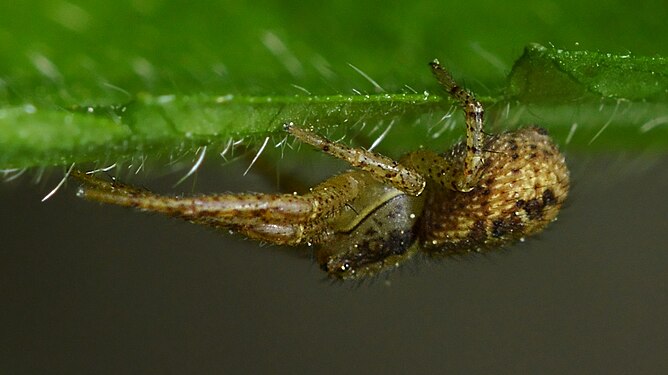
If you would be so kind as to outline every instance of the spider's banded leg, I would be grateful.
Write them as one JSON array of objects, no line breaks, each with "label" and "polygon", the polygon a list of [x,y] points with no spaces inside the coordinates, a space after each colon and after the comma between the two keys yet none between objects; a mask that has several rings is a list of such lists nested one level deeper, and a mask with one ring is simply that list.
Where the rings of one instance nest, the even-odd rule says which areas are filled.
[{"label": "spider's banded leg", "polygon": [[465,89],[457,85],[452,77],[440,64],[437,59],[430,63],[432,72],[444,89],[455,99],[456,99],[465,111],[465,120],[467,129],[466,144],[466,154],[464,160],[464,166],[463,173],[457,178],[456,185],[457,190],[464,192],[472,191],[477,182],[478,172],[483,163],[483,157],[482,157],[484,138],[483,128],[484,122],[484,110],[482,104],[476,100],[473,94]]},{"label": "spider's banded leg", "polygon": [[314,132],[298,127],[291,122],[284,124],[284,129],[301,141],[320,149],[324,152],[347,162],[353,166],[369,173],[379,181],[387,183],[409,195],[416,196],[420,195],[425,187],[425,179],[415,171],[400,164],[392,159],[373,152],[358,148],[352,148],[343,144],[331,141],[314,133]]},{"label": "spider's banded leg", "polygon": [[222,194],[193,197],[174,197],[159,195],[116,182],[110,182],[76,171],[71,175],[84,183],[80,194],[85,198],[111,204],[142,209],[185,219],[201,224],[235,229],[253,238],[281,244],[296,244],[303,240],[312,241],[325,219],[339,211],[350,201],[356,198],[365,183],[356,172],[345,173],[331,178],[311,189],[309,193],[303,195],[285,194]]}]

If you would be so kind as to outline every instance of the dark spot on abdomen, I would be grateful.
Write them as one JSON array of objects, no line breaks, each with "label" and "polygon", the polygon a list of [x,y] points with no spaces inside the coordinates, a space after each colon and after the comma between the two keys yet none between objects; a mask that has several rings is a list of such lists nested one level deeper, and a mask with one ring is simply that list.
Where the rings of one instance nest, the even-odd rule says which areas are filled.
[{"label": "dark spot on abdomen", "polygon": [[485,222],[482,220],[477,220],[474,224],[469,233],[467,237],[473,244],[482,245],[485,241],[487,237],[487,234],[485,226]]},{"label": "dark spot on abdomen", "polygon": [[505,235],[513,233],[517,233],[522,231],[524,227],[521,221],[517,219],[510,218],[508,219],[500,219],[492,221],[492,237],[497,238],[503,237]]},{"label": "dark spot on abdomen", "polygon": [[544,204],[535,198],[528,201],[524,204],[524,208],[529,218],[533,220],[538,219],[543,216],[543,212]]},{"label": "dark spot on abdomen", "polygon": [[546,206],[550,205],[554,205],[558,202],[552,190],[551,189],[547,189],[542,193],[543,205]]}]

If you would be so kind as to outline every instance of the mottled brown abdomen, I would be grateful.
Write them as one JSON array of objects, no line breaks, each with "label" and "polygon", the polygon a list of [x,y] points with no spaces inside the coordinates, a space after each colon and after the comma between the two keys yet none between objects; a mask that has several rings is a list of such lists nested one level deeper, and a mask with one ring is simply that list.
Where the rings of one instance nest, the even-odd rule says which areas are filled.
[{"label": "mottled brown abdomen", "polygon": [[[569,188],[569,173],[563,156],[552,142],[545,130],[533,126],[519,130],[489,137],[485,144],[485,161],[479,175],[479,182],[472,191],[466,193],[440,189],[428,190],[421,230],[421,239],[423,247],[428,253],[445,255],[487,249],[500,246],[539,232],[556,217],[567,195]],[[463,143],[444,157],[455,165],[463,165]]]}]

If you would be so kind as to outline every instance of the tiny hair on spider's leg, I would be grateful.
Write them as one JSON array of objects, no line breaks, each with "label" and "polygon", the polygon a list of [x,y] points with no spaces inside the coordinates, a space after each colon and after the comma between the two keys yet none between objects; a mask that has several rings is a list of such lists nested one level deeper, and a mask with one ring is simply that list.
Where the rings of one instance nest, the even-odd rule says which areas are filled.
[{"label": "tiny hair on spider's leg", "polygon": [[439,61],[435,59],[430,64],[433,74],[445,90],[455,99],[459,102],[460,106],[464,109],[466,126],[466,151],[463,174],[455,183],[457,190],[464,192],[469,192],[474,188],[477,181],[479,171],[483,163],[483,147],[485,134],[483,130],[484,124],[484,110],[482,104],[476,100],[474,95],[470,92],[457,84],[449,72],[443,68]]}]

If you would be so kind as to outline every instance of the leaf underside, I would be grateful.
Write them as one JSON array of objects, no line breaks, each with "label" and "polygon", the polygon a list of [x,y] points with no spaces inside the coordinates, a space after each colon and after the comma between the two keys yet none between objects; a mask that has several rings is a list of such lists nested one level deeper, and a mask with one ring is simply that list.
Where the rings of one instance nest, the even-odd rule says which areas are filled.
[{"label": "leaf underside", "polygon": [[[302,126],[310,126],[325,134],[361,134],[372,140],[387,134],[378,150],[392,154],[422,146],[441,150],[463,135],[463,117],[459,111],[453,111],[453,102],[443,95],[435,83],[423,90],[399,90],[395,93],[311,95],[254,96],[209,94],[205,93],[153,95],[142,92],[109,104],[109,98],[93,98],[85,103],[63,105],[55,100],[22,102],[12,99],[0,104],[0,169],[43,167],[81,163],[111,163],[143,158],[155,159],[195,152],[203,146],[221,154],[233,144],[258,145],[268,137],[278,143],[283,137],[282,124],[290,120]],[[508,75],[506,87],[497,94],[479,99],[486,104],[487,125],[490,132],[502,131],[526,124],[537,124],[548,129],[562,146],[576,151],[605,150],[653,150],[664,153],[668,147],[668,60],[660,57],[624,56],[585,51],[565,51],[533,44],[527,47]],[[427,67],[417,75],[429,75]],[[52,86],[53,91],[67,88]]]}]

